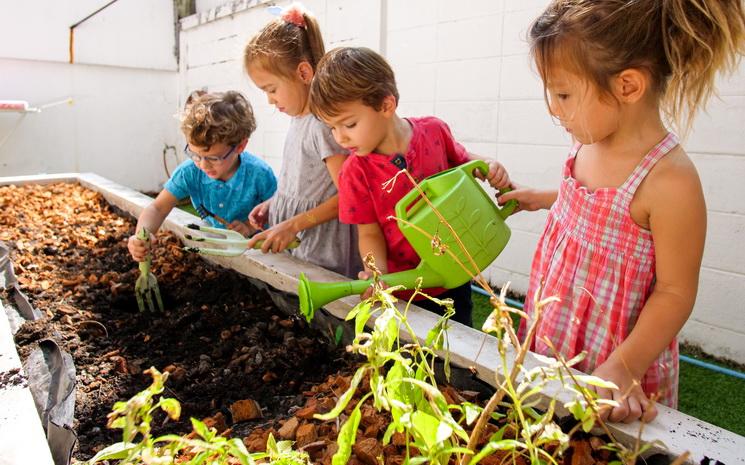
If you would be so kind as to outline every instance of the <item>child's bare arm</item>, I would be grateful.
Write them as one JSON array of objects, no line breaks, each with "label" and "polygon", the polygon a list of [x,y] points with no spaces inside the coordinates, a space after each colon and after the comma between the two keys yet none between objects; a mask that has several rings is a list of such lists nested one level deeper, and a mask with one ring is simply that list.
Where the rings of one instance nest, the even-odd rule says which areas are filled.
[{"label": "child's bare arm", "polygon": [[513,199],[518,201],[518,208],[514,211],[534,211],[542,209],[550,209],[558,195],[558,191],[554,189],[537,189],[517,184],[512,182],[513,190],[500,195],[497,200],[500,205],[504,205],[508,201]]},{"label": "child's bare arm", "polygon": [[[618,384],[622,394],[631,386],[632,380],[640,380],[650,366],[678,333],[688,318],[695,302],[706,231],[706,209],[701,185],[693,164],[683,154],[681,163],[676,161],[645,181],[645,198],[649,199],[649,223],[655,247],[656,271],[656,280],[653,291],[643,308],[636,324],[630,334],[596,371],[599,376],[608,378]],[[635,397],[612,411],[609,418],[613,421],[630,421],[640,417],[644,420],[651,420],[657,411],[644,408],[644,398]]]},{"label": "child's bare arm", "polygon": [[[144,228],[151,233],[150,241],[152,245],[156,240],[155,235],[165,219],[172,209],[176,206],[178,199],[168,191],[164,189],[159,194],[154,201],[143,210],[138,219],[136,231]],[[132,235],[128,240],[128,249],[134,260],[139,261],[143,261],[147,252],[147,248],[144,242]]]},{"label": "child's bare arm", "polygon": [[325,158],[324,161],[334,184],[338,189],[338,182],[339,174],[341,170],[343,164],[347,157],[347,155],[343,154],[335,154],[337,155],[332,155]]},{"label": "child's bare arm", "polygon": [[[381,227],[376,223],[362,224],[358,225],[358,244],[360,255],[364,259],[369,252],[373,255],[377,267],[383,274],[387,273],[387,251],[385,239]],[[365,269],[366,273],[371,270]]]}]

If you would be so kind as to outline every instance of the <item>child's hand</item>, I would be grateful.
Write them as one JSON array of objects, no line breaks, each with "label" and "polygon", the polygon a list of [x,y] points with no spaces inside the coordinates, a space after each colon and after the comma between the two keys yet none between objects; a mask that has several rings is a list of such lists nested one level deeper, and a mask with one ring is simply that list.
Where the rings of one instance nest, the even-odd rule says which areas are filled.
[{"label": "child's hand", "polygon": [[[495,160],[491,160],[487,162],[489,167],[488,173],[485,177],[481,176],[480,179],[484,179],[493,187],[497,189],[503,189],[511,186],[509,176],[503,165]],[[477,177],[481,173],[477,172]]]},{"label": "child's hand", "polygon": [[513,190],[500,195],[496,198],[499,205],[503,205],[510,200],[517,200],[518,204],[514,212],[523,211],[535,211],[541,209],[549,209],[555,199],[555,192],[536,189],[525,186],[519,185],[513,182],[512,185]]},{"label": "child's hand", "polygon": [[147,254],[149,253],[153,246],[157,241],[155,234],[151,234],[148,242],[143,241],[137,238],[135,234],[129,237],[127,245],[129,251],[134,260],[138,262],[141,262],[145,260]]},{"label": "child's hand", "polygon": [[260,250],[264,253],[272,252],[277,253],[286,249],[295,239],[298,232],[295,228],[290,220],[286,220],[272,227],[253,236],[248,242],[247,247],[252,248],[255,243],[260,240],[264,241]]},{"label": "child's hand", "polygon": [[[360,300],[365,300],[371,297],[373,290],[373,286],[370,284],[360,296]],[[367,280],[372,278],[373,274],[368,271],[360,271],[358,274],[358,279],[363,280]],[[385,289],[389,286],[383,281],[379,281],[383,289]]]},{"label": "child's hand", "polygon": [[594,388],[600,397],[617,401],[620,406],[601,410],[600,415],[601,419],[613,422],[621,422],[628,423],[638,420],[646,423],[651,421],[656,417],[658,412],[655,403],[645,395],[639,383],[635,381],[628,368],[622,363],[615,362],[612,357],[598,367],[592,374],[605,380],[615,383],[619,389],[613,390],[602,388]]},{"label": "child's hand", "polygon": [[259,204],[253,208],[248,217],[249,224],[256,230],[263,230],[265,224],[267,223],[268,219],[269,210],[271,199],[269,199]]},{"label": "child's hand", "polygon": [[239,232],[245,237],[249,237],[255,230],[253,227],[246,222],[243,222],[236,220],[227,225],[228,229]]}]

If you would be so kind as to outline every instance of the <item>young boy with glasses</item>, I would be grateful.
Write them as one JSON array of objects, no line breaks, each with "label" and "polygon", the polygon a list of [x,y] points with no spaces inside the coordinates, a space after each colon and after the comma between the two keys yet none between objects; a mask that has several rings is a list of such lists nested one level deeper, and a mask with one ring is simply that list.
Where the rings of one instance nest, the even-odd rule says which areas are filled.
[{"label": "young boy with glasses", "polygon": [[[188,159],[179,165],[154,201],[144,209],[138,219],[136,231],[144,228],[151,233],[157,232],[165,218],[181,199],[190,198],[195,210],[204,209],[225,220],[228,228],[247,236],[255,232],[248,222],[248,215],[256,205],[269,199],[276,190],[276,179],[271,169],[265,162],[244,150],[256,126],[252,108],[243,95],[234,91],[215,93],[195,92],[188,99],[181,117],[181,128],[187,140],[184,152]],[[128,239],[128,248],[135,261],[143,261],[148,250],[145,242],[137,239],[135,234]],[[226,227],[213,217],[206,217],[213,227]]]}]

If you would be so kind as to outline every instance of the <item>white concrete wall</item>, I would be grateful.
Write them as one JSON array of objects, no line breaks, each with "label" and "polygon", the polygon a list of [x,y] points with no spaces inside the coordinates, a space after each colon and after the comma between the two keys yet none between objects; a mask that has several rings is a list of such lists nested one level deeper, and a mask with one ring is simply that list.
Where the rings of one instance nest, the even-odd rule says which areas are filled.
[{"label": "white concrete wall", "polygon": [[[132,0],[116,2],[74,29],[74,64],[69,64],[69,27],[109,2],[105,0],[50,0],[27,2],[0,0],[4,20],[0,33],[0,99],[26,100],[35,108],[72,97],[73,103],[46,108],[40,113],[0,113],[0,171],[4,176],[67,171],[93,171],[138,189],[156,190],[167,177],[162,160],[165,145],[180,146],[181,138],[174,115],[178,107],[176,100],[177,73],[173,3],[169,0]],[[167,159],[171,169],[177,161],[172,150]]]}]

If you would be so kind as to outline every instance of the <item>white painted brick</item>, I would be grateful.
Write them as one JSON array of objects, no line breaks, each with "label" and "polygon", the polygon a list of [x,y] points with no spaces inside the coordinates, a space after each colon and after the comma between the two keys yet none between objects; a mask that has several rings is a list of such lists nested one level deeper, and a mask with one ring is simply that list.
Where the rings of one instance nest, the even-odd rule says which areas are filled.
[{"label": "white painted brick", "polygon": [[507,245],[496,260],[494,264],[499,267],[511,270],[524,275],[529,275],[533,256],[539,237],[538,235],[518,230],[512,229],[512,233],[509,241]]},{"label": "white painted brick", "polygon": [[328,0],[328,9],[326,15],[327,19],[323,33],[327,41],[335,46],[364,46],[380,52],[381,40],[380,32],[381,10],[380,0],[370,0],[363,2],[350,2],[342,0]]},{"label": "white painted brick", "polygon": [[700,175],[708,210],[713,211],[732,213],[745,214],[745,165],[745,157],[740,156],[712,155],[690,154]]},{"label": "white painted brick", "polygon": [[684,342],[698,346],[708,353],[731,360],[741,364],[745,364],[745,343],[744,345],[745,335],[742,331],[734,331],[730,328],[703,323],[691,318],[688,321],[682,330],[679,337],[679,341]]},{"label": "white painted brick", "polygon": [[468,152],[481,156],[486,157],[493,159],[496,159],[497,149],[497,143],[471,142],[468,141],[464,142],[458,141],[462,143]]},{"label": "white painted brick", "polygon": [[478,100],[477,101],[497,100],[499,91],[497,78],[500,74],[500,58],[488,58],[484,59],[468,60],[442,63],[437,66],[437,92],[436,97],[438,101]]},{"label": "white painted brick", "polygon": [[389,30],[399,30],[418,27],[424,25],[430,25],[436,23],[437,13],[437,9],[433,7],[431,0],[389,0],[387,3],[387,20]]},{"label": "white painted brick", "polygon": [[438,29],[437,44],[437,59],[444,61],[475,58],[494,57],[499,56],[501,45],[501,15],[491,15],[482,17],[440,24]]},{"label": "white painted brick", "polygon": [[536,100],[539,99],[544,99],[544,89],[542,81],[534,68],[532,59],[526,54],[520,55],[503,56],[500,72],[500,79],[499,88],[500,98],[505,100],[526,99]]},{"label": "white painted brick", "polygon": [[712,99],[709,103],[707,113],[703,112],[699,113],[695,121],[690,136],[684,145],[690,152],[709,153],[720,153],[745,155],[745,102],[745,96],[725,96],[721,99]]},{"label": "white painted brick", "polygon": [[433,100],[425,101],[412,101],[404,97],[398,107],[397,112],[399,116],[430,116],[436,114],[434,109],[435,105]]},{"label": "white painted brick", "polygon": [[742,61],[738,69],[734,74],[726,76],[719,74],[717,78],[715,86],[720,96],[745,96],[745,61]]},{"label": "white painted brick", "polygon": [[509,12],[513,11],[532,10],[536,12],[536,16],[546,8],[550,2],[547,0],[505,0],[505,11]]},{"label": "white painted brick", "polygon": [[400,98],[401,100],[416,101],[433,101],[435,94],[435,84],[436,80],[434,64],[411,64],[409,65],[400,65],[394,69]]},{"label": "white painted brick", "polygon": [[548,212],[548,210],[541,210],[532,212],[521,211],[509,217],[507,223],[513,231],[522,231],[538,235],[542,234],[546,224]]},{"label": "white painted brick", "polygon": [[[504,0],[470,0],[467,2],[455,2],[451,0],[437,0],[438,19],[441,21],[452,21],[469,18],[493,15],[502,12],[504,8]],[[431,1],[428,3],[431,5]]]},{"label": "white painted brick", "polygon": [[238,62],[238,66],[242,66],[243,40],[233,33],[225,36],[220,36],[208,41],[199,43],[191,43],[188,50],[187,59],[190,67],[195,67],[202,66],[229,60]]},{"label": "white painted brick", "polygon": [[436,115],[448,123],[456,138],[463,142],[496,142],[498,118],[497,110],[498,104],[494,102],[436,102]]},{"label": "white painted brick", "polygon": [[527,288],[529,283],[529,276],[524,274],[518,273],[512,270],[497,266],[499,263],[500,258],[497,258],[494,263],[486,269],[483,273],[490,285],[500,288],[509,282],[509,288],[515,292],[523,295],[527,292]]},{"label": "white painted brick", "polygon": [[571,145],[552,146],[517,144],[507,144],[499,143],[498,148],[497,159],[506,167],[512,179],[521,184],[539,188],[558,188],[561,178],[562,169]]},{"label": "white painted brick", "polygon": [[[709,268],[702,268],[700,274],[698,295],[692,318],[700,322],[723,328],[729,328],[745,335],[745,275],[720,271]],[[743,338],[742,344],[745,345],[745,337]]]},{"label": "white painted brick", "polygon": [[435,24],[431,24],[414,28],[399,30],[392,30],[387,33],[386,57],[395,71],[401,66],[408,64],[431,63],[435,61],[436,48],[432,45],[436,43],[437,32]]},{"label": "white painted brick", "polygon": [[521,101],[500,101],[499,116],[499,142],[506,143],[514,143],[556,145],[569,145],[571,139],[563,128],[552,123],[543,100],[525,100]]},{"label": "white painted brick", "polygon": [[528,38],[528,31],[532,22],[539,13],[538,9],[529,9],[527,10],[513,11],[505,13],[502,47],[502,55],[528,54],[529,50],[527,38]]},{"label": "white painted brick", "polygon": [[[706,242],[702,265],[720,270],[738,273],[745,275],[745,249],[742,245],[745,237],[745,215],[740,215],[709,212],[708,217]],[[743,284],[745,284],[745,276],[743,276]],[[741,245],[733,247],[734,244]]]}]

